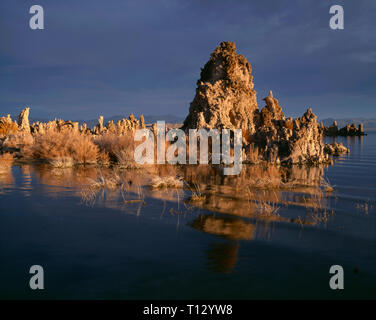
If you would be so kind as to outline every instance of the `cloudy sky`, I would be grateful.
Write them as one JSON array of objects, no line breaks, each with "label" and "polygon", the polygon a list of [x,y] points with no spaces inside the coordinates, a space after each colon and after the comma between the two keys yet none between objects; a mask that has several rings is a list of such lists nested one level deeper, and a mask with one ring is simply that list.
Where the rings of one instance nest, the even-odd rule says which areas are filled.
[{"label": "cloudy sky", "polygon": [[[376,0],[345,1],[335,0],[243,0],[79,0],[0,0],[0,114],[17,114],[22,107],[30,106],[33,117],[59,117],[74,119],[92,119],[103,113],[105,117],[132,113],[186,115],[195,92],[195,87],[200,71],[210,54],[221,41],[235,41],[238,52],[246,57],[252,66],[259,107],[263,107],[262,99],[271,88],[288,116],[300,116],[309,105],[319,117],[376,117]],[[329,7],[335,4],[343,5],[345,14],[345,30],[331,30],[329,26]],[[29,8],[35,4],[43,5],[45,17],[45,30],[31,30],[29,26]]]}]

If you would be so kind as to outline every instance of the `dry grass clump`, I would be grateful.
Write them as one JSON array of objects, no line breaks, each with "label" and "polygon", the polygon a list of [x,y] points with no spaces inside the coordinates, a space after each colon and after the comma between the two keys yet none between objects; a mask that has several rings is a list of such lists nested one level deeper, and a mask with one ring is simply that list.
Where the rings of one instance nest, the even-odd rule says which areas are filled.
[{"label": "dry grass clump", "polygon": [[32,145],[34,143],[34,139],[32,135],[29,133],[20,133],[16,134],[11,134],[5,137],[5,139],[4,139],[1,147],[4,149],[17,149],[19,150]]},{"label": "dry grass clump", "polygon": [[10,134],[16,134],[18,131],[18,125],[7,118],[0,118],[0,136],[6,136]]},{"label": "dry grass clump", "polygon": [[191,197],[188,199],[193,202],[197,202],[204,201],[206,199],[206,195],[205,194],[197,193],[192,193]]},{"label": "dry grass clump", "polygon": [[90,183],[90,188],[100,189],[104,188],[112,190],[113,190],[124,185],[120,177],[116,174],[110,177],[106,177],[101,174],[96,180],[90,179],[88,180],[92,183]]},{"label": "dry grass clump", "polygon": [[52,165],[67,167],[68,165],[79,164],[91,164],[96,163],[99,153],[99,148],[94,144],[89,136],[80,133],[64,132],[47,132],[49,133],[36,135],[33,144],[23,150],[23,156],[35,159],[40,159],[48,161]]},{"label": "dry grass clump", "polygon": [[172,176],[164,177],[156,176],[154,177],[153,177],[149,185],[154,189],[158,189],[163,188],[161,189],[171,188],[175,188],[175,189],[179,188],[183,188],[184,184],[183,180],[181,178]]},{"label": "dry grass clump", "polygon": [[107,153],[110,159],[122,168],[138,168],[139,166],[134,159],[134,153],[135,147],[134,136],[132,132],[129,132],[129,134],[123,136],[119,136],[113,133],[107,133],[95,138],[94,141],[95,145],[97,145],[102,153]]},{"label": "dry grass clump", "polygon": [[54,168],[70,168],[74,166],[74,162],[72,158],[68,157],[61,157],[63,158],[49,159],[48,161],[50,165]]},{"label": "dry grass clump", "polygon": [[250,163],[255,164],[259,163],[262,159],[262,156],[260,151],[258,147],[253,144],[250,144],[248,148],[246,149],[245,154],[246,154],[245,161],[249,162]]},{"label": "dry grass clump", "polygon": [[123,149],[117,150],[114,153],[117,163],[120,168],[128,169],[132,169],[139,168],[140,166],[134,159],[134,150],[131,148],[127,149]]},{"label": "dry grass clump", "polygon": [[197,183],[192,183],[193,187],[190,187],[191,193],[192,193],[189,199],[189,201],[194,202],[198,202],[203,201],[206,199],[206,195],[201,191],[201,188],[199,184]]},{"label": "dry grass clump", "polygon": [[119,175],[115,174],[110,177],[104,176],[101,171],[96,179],[88,178],[89,184],[82,188],[81,197],[84,202],[89,205],[94,205],[95,202],[98,195],[101,191],[103,195],[105,190],[113,191],[117,189],[124,189],[124,184],[122,180]]}]

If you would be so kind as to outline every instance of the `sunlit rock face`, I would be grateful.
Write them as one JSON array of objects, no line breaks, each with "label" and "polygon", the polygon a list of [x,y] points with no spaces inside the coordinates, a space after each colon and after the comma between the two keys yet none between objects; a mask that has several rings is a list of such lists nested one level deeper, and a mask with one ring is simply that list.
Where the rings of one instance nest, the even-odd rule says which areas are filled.
[{"label": "sunlit rock face", "polygon": [[270,90],[269,94],[266,98],[262,99],[265,101],[266,105],[261,111],[261,115],[259,123],[265,126],[272,126],[273,124],[272,120],[285,120],[285,117],[282,111],[282,109],[277,99],[273,97],[273,94],[271,90]]},{"label": "sunlit rock face", "polygon": [[325,152],[331,155],[338,156],[345,153],[349,153],[349,149],[345,147],[342,143],[338,143],[334,142],[333,143],[325,145]]},{"label": "sunlit rock face", "polygon": [[54,119],[56,120],[46,122],[46,123],[41,122],[37,122],[33,123],[30,127],[31,128],[31,132],[34,133],[45,134],[53,132],[78,132],[79,130],[79,126],[78,122],[66,121],[65,121],[61,119]]},{"label": "sunlit rock face", "polygon": [[244,132],[255,133],[254,118],[254,113],[258,110],[256,96],[256,92],[253,88],[253,78],[251,74],[251,66],[244,56],[237,54],[235,44],[231,42],[222,42],[211,55],[210,59],[205,65],[201,72],[201,76],[197,83],[196,94],[190,106],[189,114],[184,122],[184,129],[197,128],[216,128],[243,129]]},{"label": "sunlit rock face", "polygon": [[245,150],[252,150],[256,148],[257,152],[264,161],[279,163],[283,162],[293,164],[329,162],[329,158],[324,149],[324,145],[322,141],[323,133],[317,122],[317,118],[309,108],[302,117],[294,120],[290,118],[286,119],[278,100],[274,97],[272,91],[264,99],[266,106],[260,111],[258,107],[254,88],[251,65],[242,55],[236,53],[235,43],[230,42],[222,42],[211,55],[210,59],[205,65],[201,72],[201,76],[197,83],[196,94],[190,106],[189,113],[182,126],[186,130],[200,128],[215,129],[241,129],[243,136],[243,146]]},{"label": "sunlit rock face", "polygon": [[22,110],[19,115],[18,120],[19,131],[23,132],[30,133],[29,115],[29,108],[26,108]]},{"label": "sunlit rock face", "polygon": [[[317,118],[309,108],[303,116],[294,120],[290,118],[285,120],[283,116],[282,111],[278,112],[270,112],[266,122],[262,120],[257,132],[254,136],[254,140],[256,144],[262,151],[264,159],[273,162],[280,162],[293,164],[314,163],[324,163],[329,161],[328,155],[325,152],[323,140],[323,135],[317,122]],[[266,118],[263,114],[262,119]],[[275,119],[276,115],[279,118]],[[263,108],[262,115],[264,110]]]}]

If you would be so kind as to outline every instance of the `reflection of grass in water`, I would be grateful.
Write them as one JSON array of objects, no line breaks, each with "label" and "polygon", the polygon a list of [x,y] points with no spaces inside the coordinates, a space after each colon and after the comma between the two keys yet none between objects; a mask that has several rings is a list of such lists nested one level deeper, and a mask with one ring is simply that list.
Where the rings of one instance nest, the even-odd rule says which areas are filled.
[{"label": "reflection of grass in water", "polygon": [[[244,170],[237,176],[224,176],[215,166],[149,166],[141,170],[117,170],[116,168],[100,169],[93,167],[76,167],[68,169],[53,169],[62,174],[57,175],[46,165],[36,175],[47,185],[67,185],[77,187],[77,192],[85,204],[92,205],[101,200],[101,204],[109,207],[123,209],[134,204],[142,203],[145,196],[162,200],[178,201],[178,208],[181,200],[188,194],[188,199],[182,203],[212,211],[256,219],[260,221],[276,221],[309,225],[316,225],[327,222],[331,215],[323,210],[327,196],[329,181],[322,178],[324,172],[322,168],[302,168],[296,167],[288,168],[272,166],[244,166]],[[292,218],[284,216],[284,209],[292,205],[306,210],[307,214],[301,214],[302,218]]]},{"label": "reflection of grass in water", "polygon": [[321,181],[321,188],[326,192],[333,192],[334,190],[334,186],[332,186],[328,178],[323,177]]},{"label": "reflection of grass in water", "polygon": [[0,155],[0,194],[4,193],[3,192],[3,185],[8,185],[14,182],[13,177],[11,169],[13,161],[14,160],[13,155],[9,154],[3,154],[5,155]]},{"label": "reflection of grass in water", "polygon": [[137,184],[133,186],[133,190],[137,197],[136,199],[129,199],[125,196],[128,194],[127,190],[133,182],[131,180],[125,181],[128,180],[114,172],[113,176],[107,177],[100,172],[98,179],[89,179],[89,184],[84,187],[81,192],[81,197],[84,203],[93,206],[100,195],[103,200],[105,195],[106,194],[110,194],[117,191],[120,192],[123,202],[123,204],[144,203],[144,194],[141,186]]},{"label": "reflection of grass in water", "polygon": [[221,273],[231,273],[236,265],[238,259],[239,243],[232,241],[228,242],[212,244],[207,252],[209,265],[210,269],[213,269],[213,271]]},{"label": "reflection of grass in water", "polygon": [[191,192],[191,196],[189,198],[188,202],[196,202],[203,201],[206,199],[206,195],[202,192],[200,185],[197,183],[192,183],[192,186],[188,185],[189,188]]},{"label": "reflection of grass in water", "polygon": [[276,173],[274,170],[268,169],[262,173],[258,176],[254,177],[250,177],[247,187],[253,189],[278,190],[291,190],[296,189],[300,187],[319,187],[327,192],[334,192],[334,187],[330,183],[328,179],[323,177],[319,182],[314,181],[312,182],[306,181],[306,182],[301,179],[291,179],[284,182],[278,170]]},{"label": "reflection of grass in water", "polygon": [[14,158],[12,154],[7,153],[7,154],[0,155],[0,174],[7,173],[10,169],[12,165]]},{"label": "reflection of grass in water", "polygon": [[270,203],[266,201],[256,201],[255,204],[256,204],[257,214],[260,215],[264,217],[279,217],[278,210],[279,212],[279,207],[275,204],[277,203]]},{"label": "reflection of grass in water", "polygon": [[313,223],[313,225],[317,225],[321,224],[324,226],[326,226],[328,222],[331,217],[335,216],[335,214],[334,210],[331,210],[329,211],[325,209],[321,212],[316,212],[312,213],[309,215],[310,219]]}]

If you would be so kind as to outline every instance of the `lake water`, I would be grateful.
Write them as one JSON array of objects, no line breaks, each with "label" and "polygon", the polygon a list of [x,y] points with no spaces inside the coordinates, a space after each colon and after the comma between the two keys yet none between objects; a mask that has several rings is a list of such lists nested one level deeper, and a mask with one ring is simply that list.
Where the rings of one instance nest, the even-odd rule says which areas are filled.
[{"label": "lake water", "polygon": [[[153,168],[147,172],[90,168],[52,169],[45,165],[17,164],[0,174],[0,298],[41,299],[191,299],[336,298],[376,298],[376,133],[360,138],[336,138],[350,148],[351,153],[337,158],[332,166],[304,168],[264,168],[245,166],[240,177],[224,177],[217,169],[209,167]],[[190,185],[183,189],[151,189],[147,182],[155,175],[179,175]],[[45,289],[32,291],[29,287],[29,269],[33,264],[44,267]],[[329,285],[331,265],[341,265],[344,270],[344,290],[330,290]],[[100,181],[114,176],[121,186],[93,187],[93,181]],[[197,195],[197,199],[190,199],[192,193]]]}]

